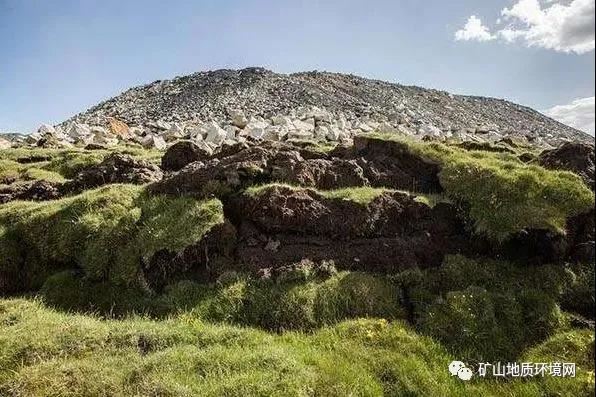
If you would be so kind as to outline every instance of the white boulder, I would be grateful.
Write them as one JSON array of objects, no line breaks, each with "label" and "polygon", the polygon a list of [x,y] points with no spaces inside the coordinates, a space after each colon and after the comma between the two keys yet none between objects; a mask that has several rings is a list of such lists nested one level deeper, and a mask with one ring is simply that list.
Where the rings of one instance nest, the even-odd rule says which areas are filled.
[{"label": "white boulder", "polygon": [[142,146],[148,149],[153,148],[155,148],[159,150],[164,150],[168,147],[165,141],[161,136],[153,134],[148,134],[148,135],[142,138],[141,142]]},{"label": "white boulder", "polygon": [[166,131],[170,129],[171,127],[170,123],[160,120],[153,124],[153,126],[157,129]]},{"label": "white boulder", "polygon": [[140,137],[144,135],[144,129],[141,127],[136,126],[134,127],[130,127],[130,130],[129,130],[134,140],[134,137]]},{"label": "white boulder", "polygon": [[267,122],[258,120],[253,118],[245,127],[240,133],[241,136],[245,136],[250,137],[257,139],[264,139],[266,129],[270,126]]},{"label": "white boulder", "polygon": [[166,141],[173,141],[184,138],[185,133],[184,128],[178,123],[174,123],[169,129],[161,134],[161,137]]},{"label": "white boulder", "polygon": [[342,130],[336,126],[331,126],[330,128],[329,126],[326,136],[326,138],[331,141],[339,141],[343,134],[342,135]]},{"label": "white boulder", "polygon": [[240,131],[240,127],[238,127],[234,125],[227,125],[229,126],[225,126],[224,129],[226,132],[226,139],[228,140],[232,140],[236,139],[237,136],[239,131]]},{"label": "white boulder", "polygon": [[237,127],[241,129],[246,127],[246,126],[249,122],[249,121],[243,112],[239,110],[229,110],[228,112],[231,118],[232,124],[232,125]]},{"label": "white boulder", "polygon": [[205,142],[208,143],[213,144],[217,146],[221,145],[227,136],[227,132],[223,129],[215,122],[208,122],[207,135],[205,138]]},{"label": "white boulder", "polygon": [[315,129],[313,135],[315,139],[320,140],[326,140],[329,132],[329,128],[326,126],[322,125],[315,127]]},{"label": "white boulder", "polygon": [[53,135],[56,133],[56,129],[52,126],[48,124],[41,124],[37,131],[38,133],[42,135],[49,134]]},{"label": "white boulder", "polygon": [[278,115],[277,116],[273,116],[271,120],[274,126],[292,126],[292,122],[290,118],[291,117]]},{"label": "white boulder", "polygon": [[207,125],[205,124],[199,124],[201,125],[197,125],[190,130],[190,136],[191,140],[199,141],[203,141],[207,134],[208,130]]},{"label": "white boulder", "polygon": [[442,131],[442,130],[432,125],[428,124],[424,124],[419,128],[418,133],[423,136],[427,136],[435,138],[439,138],[443,136]]},{"label": "white boulder", "polygon": [[91,131],[89,127],[87,125],[74,122],[74,123],[70,124],[66,130],[66,135],[75,140],[79,138],[89,136],[91,135]]},{"label": "white boulder", "polygon": [[75,144],[83,146],[85,146],[94,142],[94,136],[91,134],[87,135],[83,135],[73,138]]},{"label": "white boulder", "polygon": [[279,141],[283,139],[287,136],[288,132],[288,131],[287,127],[279,125],[271,125],[273,126],[269,126],[265,129],[264,138],[265,139],[270,140]]}]

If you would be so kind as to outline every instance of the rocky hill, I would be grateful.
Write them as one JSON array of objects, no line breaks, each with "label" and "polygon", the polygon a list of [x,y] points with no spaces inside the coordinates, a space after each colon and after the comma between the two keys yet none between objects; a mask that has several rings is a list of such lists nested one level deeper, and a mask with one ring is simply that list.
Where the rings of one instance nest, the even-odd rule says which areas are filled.
[{"label": "rocky hill", "polygon": [[399,128],[400,132],[412,135],[430,135],[436,138],[458,137],[464,139],[495,139],[505,136],[516,135],[540,142],[545,141],[556,146],[565,140],[584,141],[591,139],[588,135],[551,119],[529,108],[498,99],[450,94],[446,92],[396,84],[349,75],[324,72],[310,72],[285,75],[259,68],[249,68],[240,70],[220,70],[198,73],[169,80],[159,80],[147,85],[133,88],[67,120],[62,126],[75,122],[91,125],[107,125],[109,116],[118,119],[132,126],[147,126],[159,122],[195,124],[214,120],[223,127],[231,122],[240,111],[247,119],[275,124],[275,116],[286,116],[304,121],[314,117],[345,131],[355,131],[377,129],[381,122],[384,129]]}]

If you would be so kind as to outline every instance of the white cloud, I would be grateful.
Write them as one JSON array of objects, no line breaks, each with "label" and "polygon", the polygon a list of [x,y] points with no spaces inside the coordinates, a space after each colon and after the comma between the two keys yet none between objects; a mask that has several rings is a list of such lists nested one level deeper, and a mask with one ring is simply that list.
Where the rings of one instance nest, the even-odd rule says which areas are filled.
[{"label": "white cloud", "polygon": [[595,134],[595,97],[589,97],[574,100],[569,104],[555,106],[545,111],[544,114],[558,121],[593,135]]},{"label": "white cloud", "polygon": [[472,14],[469,18],[466,24],[463,29],[458,30],[455,34],[455,39],[459,41],[459,40],[468,41],[472,40],[477,41],[487,41],[495,39],[495,36],[491,34],[487,27],[483,25],[481,19]]},{"label": "white cloud", "polygon": [[468,36],[463,40],[473,40],[484,41],[498,38],[510,43],[518,41],[528,46],[534,46],[561,52],[583,54],[595,49],[595,0],[518,0],[509,8],[504,8],[501,12],[501,18],[497,19],[496,25],[506,25],[493,33],[474,16],[470,17],[465,27],[456,33],[456,40],[462,40],[468,27],[476,29],[477,34]]}]

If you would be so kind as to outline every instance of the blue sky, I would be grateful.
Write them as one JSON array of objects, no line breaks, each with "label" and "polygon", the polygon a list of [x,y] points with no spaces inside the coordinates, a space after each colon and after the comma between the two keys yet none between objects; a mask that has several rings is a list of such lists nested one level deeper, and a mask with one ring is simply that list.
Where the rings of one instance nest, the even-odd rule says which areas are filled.
[{"label": "blue sky", "polygon": [[[595,71],[593,17],[577,29],[583,48],[552,31],[545,41],[532,35],[531,29],[548,20],[526,17],[527,4],[514,10],[516,3],[538,3],[546,18],[553,1],[525,0],[375,0],[363,1],[341,0],[297,0],[285,2],[270,0],[219,1],[89,0],[0,0],[0,131],[31,131],[43,122],[56,123],[132,86],[203,70],[260,66],[284,73],[309,70],[348,72],[385,80],[446,90],[451,92],[506,98],[544,111],[560,104],[563,112],[578,99],[593,99],[587,104],[593,122],[594,75]],[[554,0],[564,7],[578,3],[578,9],[593,6],[594,0]],[[592,24],[591,32],[586,33],[585,24]],[[515,34],[500,33],[506,28]]]}]

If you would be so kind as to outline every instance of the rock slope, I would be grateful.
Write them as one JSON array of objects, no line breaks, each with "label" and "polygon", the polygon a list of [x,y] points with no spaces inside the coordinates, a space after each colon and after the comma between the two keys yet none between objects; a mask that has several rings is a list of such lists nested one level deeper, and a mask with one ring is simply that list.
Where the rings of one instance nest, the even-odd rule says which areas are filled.
[{"label": "rock slope", "polygon": [[[258,68],[249,68],[240,70],[221,70],[201,72],[171,80],[156,81],[147,85],[133,88],[90,109],[62,123],[63,128],[74,122],[90,125],[108,125],[110,116],[133,126],[150,126],[170,128],[172,123],[194,124],[215,120],[222,128],[228,125],[239,127],[265,128],[269,125],[285,125],[284,116],[312,124],[312,128],[324,126],[333,131],[326,130],[321,135],[332,136],[348,131],[395,128],[407,134],[419,134],[442,138],[451,137],[490,139],[513,134],[557,146],[562,141],[585,141],[592,139],[584,133],[555,121],[529,108],[499,99],[450,94],[446,92],[373,80],[351,75],[323,72],[310,72],[285,75]],[[330,127],[338,129],[335,133]]]}]

